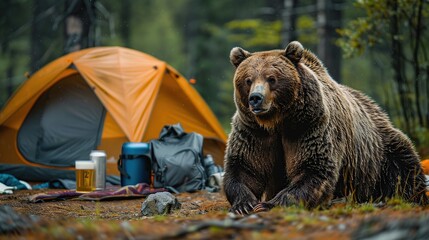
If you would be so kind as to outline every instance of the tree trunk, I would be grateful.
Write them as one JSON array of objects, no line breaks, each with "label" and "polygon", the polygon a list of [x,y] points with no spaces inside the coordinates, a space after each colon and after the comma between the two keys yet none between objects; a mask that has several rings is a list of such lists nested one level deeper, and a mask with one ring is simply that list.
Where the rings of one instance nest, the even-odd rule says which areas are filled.
[{"label": "tree trunk", "polygon": [[[30,67],[31,73],[35,72],[43,66],[49,61],[55,57],[50,57],[52,49],[50,47],[53,43],[53,39],[55,39],[55,32],[52,26],[54,16],[53,13],[55,10],[55,1],[49,0],[41,1],[37,0],[33,0],[33,12],[31,26],[31,34]],[[50,18],[46,17],[50,15]]]},{"label": "tree trunk", "polygon": [[95,0],[66,0],[65,5],[66,12],[65,23],[65,43],[64,52],[67,53],[73,52],[82,49],[90,47],[94,47],[96,42],[95,35]]},{"label": "tree trunk", "polygon": [[122,0],[121,4],[120,21],[121,21],[120,28],[121,37],[122,37],[124,44],[125,47],[130,47],[130,24],[131,8],[131,4],[130,0]]},{"label": "tree trunk", "polygon": [[183,28],[185,54],[186,54],[187,67],[184,75],[188,78],[195,78],[197,75],[197,70],[195,66],[198,66],[197,60],[197,56],[198,48],[202,47],[198,42],[202,35],[198,35],[200,24],[204,21],[200,17],[198,13],[199,8],[203,7],[201,1],[196,0],[191,0],[189,6],[190,7],[185,8],[186,13],[185,14],[185,28]]},{"label": "tree trunk", "polygon": [[7,67],[6,74],[7,81],[6,86],[7,94],[8,98],[13,94],[14,90],[14,82],[13,84],[14,74],[15,70],[16,58],[15,50],[11,50],[9,53],[9,66]]},{"label": "tree trunk", "polygon": [[429,127],[429,101],[427,99],[429,96],[429,66],[426,65],[426,70],[425,68],[426,76],[425,74],[426,78],[426,99],[427,103],[425,104],[427,104],[426,109],[426,127]]},{"label": "tree trunk", "polygon": [[411,123],[412,115],[410,109],[412,107],[408,100],[407,94],[408,90],[407,84],[404,75],[404,60],[402,56],[402,44],[398,37],[400,33],[399,28],[398,4],[397,0],[391,0],[386,4],[391,7],[391,9],[394,14],[392,16],[390,30],[391,32],[390,37],[391,35],[392,52],[391,53],[392,67],[394,70],[394,78],[397,84],[401,106],[404,120],[405,124],[405,131],[410,134],[411,127]]},{"label": "tree trunk", "polygon": [[335,41],[338,36],[336,29],[341,27],[342,12],[341,7],[343,0],[334,2],[331,0],[319,0],[317,6],[317,22],[319,39],[319,43],[317,49],[318,56],[322,61],[332,77],[332,78],[338,82],[341,82],[341,62],[342,58],[341,53],[341,49],[335,45]]},{"label": "tree trunk", "polygon": [[[417,7],[417,11],[416,22],[414,28],[415,32],[415,36],[410,36],[415,38],[415,43],[413,51],[414,69],[414,88],[416,96],[415,103],[415,104],[417,111],[418,121],[420,126],[423,126],[423,117],[420,104],[420,77],[421,79],[420,69],[419,54],[421,37],[422,25],[422,20],[423,0],[419,0],[418,3]],[[415,24],[411,25],[412,26]]]},{"label": "tree trunk", "polygon": [[296,27],[296,20],[297,16],[294,10],[296,10],[295,9],[297,5],[297,0],[284,0],[284,9],[283,13],[282,18],[283,23],[281,33],[281,39],[282,43],[287,45],[288,43],[292,41],[297,40]]}]

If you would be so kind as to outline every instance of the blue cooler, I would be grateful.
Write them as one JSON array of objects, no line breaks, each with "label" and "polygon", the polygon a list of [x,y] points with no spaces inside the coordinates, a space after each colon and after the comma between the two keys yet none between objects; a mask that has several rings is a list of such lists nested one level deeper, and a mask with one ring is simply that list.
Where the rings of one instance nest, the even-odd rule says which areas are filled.
[{"label": "blue cooler", "polygon": [[127,142],[122,145],[122,150],[118,164],[118,168],[121,174],[121,186],[134,185],[141,183],[151,184],[151,158],[150,143],[138,142],[140,143],[132,142]]}]

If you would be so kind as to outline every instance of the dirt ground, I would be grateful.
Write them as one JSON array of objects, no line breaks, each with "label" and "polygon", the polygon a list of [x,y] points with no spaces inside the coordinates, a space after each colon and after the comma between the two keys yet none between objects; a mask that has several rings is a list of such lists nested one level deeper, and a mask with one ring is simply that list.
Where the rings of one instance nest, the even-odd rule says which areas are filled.
[{"label": "dirt ground", "polygon": [[[175,195],[181,204],[181,209],[166,215],[159,215],[151,217],[144,217],[141,213],[141,206],[144,198],[95,202],[94,201],[72,200],[32,203],[28,202],[28,196],[44,191],[18,190],[12,195],[0,195],[0,203],[11,207],[20,217],[25,226],[17,226],[14,230],[0,235],[0,239],[138,239],[291,239],[363,239],[368,236],[374,239],[421,239],[429,238],[429,208],[424,208],[404,203],[400,201],[393,201],[387,204],[365,204],[361,205],[338,203],[327,209],[319,209],[309,211],[299,207],[277,208],[269,212],[255,214],[244,217],[237,216],[228,213],[229,204],[222,193],[212,193],[205,191],[193,193],[184,193]],[[404,235],[406,238],[390,238]],[[14,224],[4,222],[0,224]],[[14,223],[20,222],[15,219]]]}]

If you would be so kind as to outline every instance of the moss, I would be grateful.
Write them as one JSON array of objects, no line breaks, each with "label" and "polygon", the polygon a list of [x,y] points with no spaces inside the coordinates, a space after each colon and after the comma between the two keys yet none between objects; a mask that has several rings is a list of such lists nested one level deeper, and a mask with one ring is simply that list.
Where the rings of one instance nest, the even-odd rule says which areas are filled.
[{"label": "moss", "polygon": [[168,219],[167,215],[155,215],[154,217],[153,215],[153,220],[158,222],[162,222],[167,220]]},{"label": "moss", "polygon": [[416,208],[416,205],[411,203],[407,202],[400,197],[398,196],[394,196],[396,197],[393,197],[388,200],[386,205],[389,207],[390,207],[395,210],[410,210]]}]

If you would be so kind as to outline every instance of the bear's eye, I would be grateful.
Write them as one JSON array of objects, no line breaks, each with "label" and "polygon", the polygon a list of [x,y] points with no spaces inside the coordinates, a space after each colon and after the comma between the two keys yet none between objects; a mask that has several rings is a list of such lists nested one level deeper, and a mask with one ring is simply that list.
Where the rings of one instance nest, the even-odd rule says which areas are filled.
[{"label": "bear's eye", "polygon": [[251,86],[252,85],[252,81],[250,79],[246,79],[245,81],[248,86]]},{"label": "bear's eye", "polygon": [[271,84],[275,84],[276,83],[276,79],[273,77],[269,77],[267,80],[268,83]]}]

